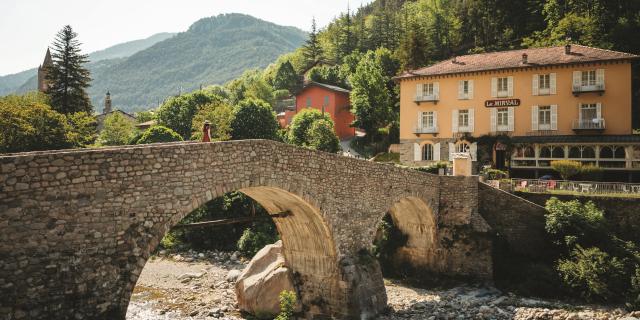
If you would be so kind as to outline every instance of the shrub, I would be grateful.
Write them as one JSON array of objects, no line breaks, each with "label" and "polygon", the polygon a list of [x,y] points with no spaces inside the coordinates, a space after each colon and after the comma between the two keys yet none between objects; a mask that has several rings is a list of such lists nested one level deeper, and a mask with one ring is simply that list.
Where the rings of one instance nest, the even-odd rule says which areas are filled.
[{"label": "shrub", "polygon": [[487,176],[488,181],[489,180],[497,180],[504,179],[508,178],[508,172],[502,170],[490,168],[489,168],[482,170],[482,174]]},{"label": "shrub", "polygon": [[238,104],[233,110],[233,117],[231,123],[231,136],[233,140],[254,139],[277,139],[277,133],[279,126],[275,113],[267,102],[257,99],[245,99]]},{"label": "shrub", "polygon": [[637,265],[633,276],[631,279],[631,288],[627,298],[626,308],[632,310],[640,310],[640,267]]},{"label": "shrub", "polygon": [[602,180],[604,170],[602,168],[591,165],[585,165],[587,166],[582,166],[580,170],[580,178],[581,180],[592,181],[598,181]]},{"label": "shrub", "polygon": [[283,290],[279,295],[280,305],[280,311],[279,315],[274,320],[291,320],[295,317],[293,316],[297,302],[297,298],[295,293],[287,290]]},{"label": "shrub", "polygon": [[324,120],[329,121],[333,123],[329,115],[325,113],[324,115],[320,110],[314,109],[304,109],[297,113],[293,118],[289,127],[287,138],[288,143],[300,146],[305,146],[308,142],[308,133],[313,123],[320,120]]},{"label": "shrub", "polygon": [[183,141],[182,137],[177,133],[171,129],[163,126],[152,126],[143,133],[140,138],[135,144],[145,144],[166,142]]},{"label": "shrub", "polygon": [[629,288],[628,280],[629,278],[625,271],[625,265],[619,258],[611,256],[605,252],[595,247],[584,249],[578,245],[571,253],[570,259],[561,259],[558,264],[558,268],[563,284],[588,301],[602,301],[613,302],[620,301],[624,294],[624,288]]},{"label": "shrub", "polygon": [[548,212],[545,217],[546,222],[545,228],[556,244],[561,246],[565,252],[576,244],[580,244],[586,246],[601,244],[606,241],[608,234],[603,211],[597,208],[594,203],[590,201],[584,204],[577,200],[564,202],[554,197],[553,197],[546,202],[546,208]]},{"label": "shrub", "polygon": [[333,121],[328,121],[323,119],[314,122],[310,127],[307,133],[308,144],[307,146],[312,149],[317,150],[333,153],[335,153],[341,150],[340,143],[334,129]]},{"label": "shrub", "polygon": [[279,237],[272,224],[266,223],[254,223],[254,225],[250,228],[245,229],[237,244],[238,249],[245,257],[250,258],[254,256],[258,251],[264,247],[277,241]]},{"label": "shrub", "polygon": [[580,172],[581,167],[581,163],[577,161],[567,160],[559,160],[555,161],[551,161],[551,167],[560,174],[563,180],[567,180],[576,175]]},{"label": "shrub", "polygon": [[134,134],[135,130],[133,121],[118,112],[114,112],[106,116],[103,123],[103,128],[98,137],[98,144],[106,146],[113,146],[124,145],[128,143]]},{"label": "shrub", "polygon": [[438,163],[430,165],[430,166],[419,167],[415,167],[412,169],[419,171],[433,174],[437,174],[439,173],[439,169],[446,169],[449,163],[445,162],[438,162]]}]

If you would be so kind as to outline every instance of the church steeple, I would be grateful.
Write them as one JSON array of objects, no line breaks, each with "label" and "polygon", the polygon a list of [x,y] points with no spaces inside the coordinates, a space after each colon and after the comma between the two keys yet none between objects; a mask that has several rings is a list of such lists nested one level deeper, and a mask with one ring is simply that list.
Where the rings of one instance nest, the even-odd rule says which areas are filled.
[{"label": "church steeple", "polygon": [[104,102],[104,105],[103,114],[107,114],[111,112],[112,110],[112,103],[110,93],[111,92],[107,91]]},{"label": "church steeple", "polygon": [[38,90],[42,92],[46,92],[48,88],[48,85],[46,81],[46,76],[47,68],[53,65],[53,62],[51,56],[50,50],[48,47],[47,49],[43,63],[43,64],[38,67]]}]

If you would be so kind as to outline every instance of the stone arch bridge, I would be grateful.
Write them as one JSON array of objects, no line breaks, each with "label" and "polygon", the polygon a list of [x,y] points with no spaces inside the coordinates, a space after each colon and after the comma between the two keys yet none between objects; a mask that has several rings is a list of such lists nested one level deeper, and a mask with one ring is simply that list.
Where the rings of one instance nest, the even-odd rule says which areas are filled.
[{"label": "stone arch bridge", "polygon": [[215,143],[177,143],[98,149],[23,153],[0,156],[0,314],[2,319],[124,319],[132,290],[148,258],[168,230],[196,208],[227,192],[238,190],[255,199],[272,214],[288,210],[292,214],[273,218],[283,241],[286,263],[292,269],[305,314],[310,318],[372,318],[386,307],[386,294],[378,262],[369,254],[377,226],[384,214],[390,212],[397,226],[409,236],[407,244],[396,253],[398,259],[431,272],[490,278],[492,273],[488,227],[478,213],[478,182],[476,177],[442,177],[262,140],[247,140]]}]

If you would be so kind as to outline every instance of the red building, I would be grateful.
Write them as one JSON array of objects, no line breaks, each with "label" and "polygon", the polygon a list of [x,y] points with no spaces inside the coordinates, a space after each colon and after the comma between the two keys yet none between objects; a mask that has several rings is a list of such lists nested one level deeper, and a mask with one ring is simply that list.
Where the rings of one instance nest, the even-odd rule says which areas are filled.
[{"label": "red building", "polygon": [[335,124],[336,133],[341,141],[355,136],[355,128],[350,126],[355,119],[354,115],[350,112],[350,107],[349,90],[331,85],[314,82],[309,82],[296,94],[295,111],[289,110],[284,112],[285,121],[288,125],[295,114],[305,108],[314,108],[324,112],[328,113]]}]

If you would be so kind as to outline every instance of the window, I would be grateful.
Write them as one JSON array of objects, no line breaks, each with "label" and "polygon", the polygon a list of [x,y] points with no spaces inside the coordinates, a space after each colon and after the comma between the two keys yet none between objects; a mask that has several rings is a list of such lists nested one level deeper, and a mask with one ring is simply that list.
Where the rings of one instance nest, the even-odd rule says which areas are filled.
[{"label": "window", "polygon": [[540,75],[538,79],[539,83],[539,89],[550,89],[550,74],[546,74],[544,75]]},{"label": "window", "polygon": [[597,104],[581,104],[580,113],[580,119],[584,122],[595,122],[594,120],[598,119],[597,112]]},{"label": "window", "polygon": [[428,160],[430,161],[434,159],[434,148],[432,144],[431,144],[428,143],[423,146],[423,160]]},{"label": "window", "polygon": [[604,146],[600,148],[600,158],[607,159],[625,159],[626,155],[625,148],[620,146]]},{"label": "window", "polygon": [[312,100],[311,97],[307,97],[306,100],[306,107],[309,108],[310,108],[312,104]]},{"label": "window", "polygon": [[538,122],[539,130],[551,130],[551,106],[540,106],[538,110]]},{"label": "window", "polygon": [[469,110],[459,110],[458,115],[458,126],[462,128],[466,128],[469,127]]},{"label": "window", "polygon": [[497,111],[497,119],[496,117],[497,123],[497,130],[500,131],[508,131],[509,124],[508,120],[509,116],[509,109],[507,108],[498,108]]},{"label": "window", "polygon": [[594,86],[596,85],[596,71],[594,70],[590,70],[588,71],[582,71],[582,76],[581,83],[583,87]]},{"label": "window", "polygon": [[422,97],[428,97],[433,96],[434,92],[434,87],[433,83],[427,83],[429,84],[424,84],[422,88],[423,89],[422,93]]},{"label": "window", "polygon": [[592,159],[596,158],[596,154],[594,148],[589,146],[572,146],[569,150],[569,158],[576,159]]},{"label": "window", "polygon": [[498,78],[497,81],[497,89],[498,97],[507,97],[508,95],[508,78],[506,77],[502,77],[504,78]]},{"label": "window", "polygon": [[469,81],[467,80],[463,80],[462,83],[462,92],[464,95],[468,95],[469,93]]},{"label": "window", "polygon": [[434,112],[432,111],[428,111],[426,112],[422,112],[422,128],[434,128],[435,126],[434,116]]},{"label": "window", "polygon": [[470,145],[464,142],[461,142],[456,145],[456,152],[459,153],[466,153],[470,151]]},{"label": "window", "polygon": [[328,106],[329,104],[330,97],[329,96],[325,96],[324,99],[324,106]]}]

